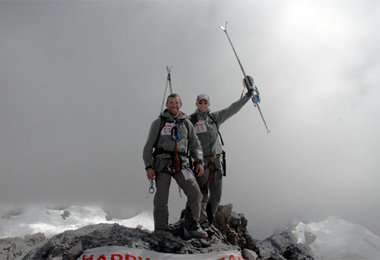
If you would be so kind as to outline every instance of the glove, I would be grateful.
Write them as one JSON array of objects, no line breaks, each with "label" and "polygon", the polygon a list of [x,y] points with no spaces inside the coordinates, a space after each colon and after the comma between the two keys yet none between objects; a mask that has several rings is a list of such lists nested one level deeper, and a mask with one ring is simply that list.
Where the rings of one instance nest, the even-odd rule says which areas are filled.
[{"label": "glove", "polygon": [[248,91],[252,89],[253,91],[253,82],[254,82],[252,77],[248,75],[243,79],[243,83],[244,87],[245,87],[249,90]]},{"label": "glove", "polygon": [[253,96],[253,88],[252,88],[248,89],[248,91],[246,93],[247,96],[249,97]]}]

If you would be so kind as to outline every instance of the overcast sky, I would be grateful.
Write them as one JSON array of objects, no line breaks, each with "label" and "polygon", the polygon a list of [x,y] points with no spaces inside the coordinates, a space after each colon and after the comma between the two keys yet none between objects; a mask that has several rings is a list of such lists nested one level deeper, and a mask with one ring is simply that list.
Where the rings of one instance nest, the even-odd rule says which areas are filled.
[{"label": "overcast sky", "polygon": [[[257,238],[267,237],[278,227],[292,220],[317,221],[331,215],[336,215],[380,230],[380,123],[379,119],[380,99],[380,1],[285,0],[239,1],[0,1],[0,205],[41,202],[62,203],[102,203],[117,214],[127,214],[127,209],[152,210],[152,196],[146,198],[149,186],[142,161],[142,150],[151,123],[159,114],[166,83],[166,66],[172,66],[172,88],[182,96],[184,113],[194,112],[196,96],[201,93],[209,93],[213,112],[226,107],[239,98],[242,90],[242,74],[226,37],[219,27],[228,21],[228,31],[247,74],[252,75],[262,94],[261,109],[272,133],[268,135],[256,108],[250,103],[221,127],[228,159],[222,204],[233,203],[236,212],[244,212]],[[173,182],[169,205],[170,213],[177,216],[186,199],[179,197],[177,185]]]}]

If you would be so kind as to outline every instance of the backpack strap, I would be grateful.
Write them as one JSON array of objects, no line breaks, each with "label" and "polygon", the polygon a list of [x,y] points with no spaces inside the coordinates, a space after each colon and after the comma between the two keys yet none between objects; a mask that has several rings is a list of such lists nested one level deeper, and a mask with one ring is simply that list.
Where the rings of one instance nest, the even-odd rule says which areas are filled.
[{"label": "backpack strap", "polygon": [[160,115],[160,117],[159,115],[161,121],[157,137],[156,136],[156,140],[153,147],[156,149],[157,145],[160,135],[160,134],[162,130],[165,125],[166,121],[164,117]]},{"label": "backpack strap", "polygon": [[190,121],[191,121],[194,126],[197,121],[197,115],[194,113],[190,115]]},{"label": "backpack strap", "polygon": [[217,128],[217,131],[221,141],[221,143],[224,147],[224,142],[221,134],[219,130],[219,125],[214,117],[215,116],[213,116],[209,113],[207,114],[209,118],[213,121]]}]

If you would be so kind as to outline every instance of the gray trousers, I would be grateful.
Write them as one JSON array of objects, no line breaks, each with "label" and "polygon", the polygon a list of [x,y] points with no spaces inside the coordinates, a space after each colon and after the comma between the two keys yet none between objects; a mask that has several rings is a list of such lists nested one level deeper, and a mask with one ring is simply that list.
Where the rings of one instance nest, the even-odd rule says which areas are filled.
[{"label": "gray trousers", "polygon": [[[222,184],[223,172],[220,160],[215,161],[213,170],[210,166],[205,159],[205,174],[200,177],[196,177],[203,196],[202,202],[201,204],[200,223],[209,222],[207,223],[211,224],[215,216],[217,208],[220,203],[222,194]],[[212,169],[212,173],[210,178],[210,169]]]},{"label": "gray trousers", "polygon": [[190,228],[199,222],[200,214],[200,210],[202,198],[202,194],[200,190],[199,186],[195,178],[190,169],[187,170],[190,172],[185,172],[185,174],[183,170],[173,176],[165,172],[161,172],[157,175],[156,180],[156,191],[154,199],[154,213],[153,211],[154,218],[155,230],[166,230],[168,227],[168,219],[169,215],[168,206],[169,190],[172,178],[174,178],[178,185],[184,192],[187,197],[185,219],[184,223],[185,227]]}]

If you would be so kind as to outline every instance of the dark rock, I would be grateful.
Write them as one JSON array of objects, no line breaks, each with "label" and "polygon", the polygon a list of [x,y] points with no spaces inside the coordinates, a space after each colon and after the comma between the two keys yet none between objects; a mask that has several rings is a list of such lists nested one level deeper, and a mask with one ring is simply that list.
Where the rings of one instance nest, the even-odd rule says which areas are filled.
[{"label": "dark rock", "polygon": [[63,214],[61,214],[62,219],[64,219],[64,220],[71,215],[70,211],[66,210],[64,210]]},{"label": "dark rock", "polygon": [[311,252],[310,248],[306,245],[302,244],[298,244],[294,235],[290,231],[286,230],[281,233],[274,234],[270,237],[262,241],[258,241],[257,245],[258,247],[259,256],[264,259],[278,259],[301,260],[312,260],[314,259]]},{"label": "dark rock", "polygon": [[221,206],[219,206],[215,217],[214,224],[222,233],[226,237],[227,241],[233,245],[238,245],[241,250],[248,249],[258,254],[260,259],[280,259],[303,260],[311,260],[313,259],[310,248],[306,245],[298,244],[294,235],[290,231],[286,230],[279,234],[275,234],[263,241],[256,240],[248,233],[247,228],[248,222],[244,215],[232,211],[232,204]]},{"label": "dark rock", "polygon": [[245,249],[249,249],[256,252],[257,251],[256,242],[253,238],[248,232],[247,227],[248,222],[244,215],[245,214],[238,214],[232,211],[232,204],[228,204],[226,205],[221,205],[219,206],[215,215],[214,224],[226,238],[228,243],[239,246],[241,250]]}]

